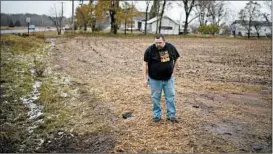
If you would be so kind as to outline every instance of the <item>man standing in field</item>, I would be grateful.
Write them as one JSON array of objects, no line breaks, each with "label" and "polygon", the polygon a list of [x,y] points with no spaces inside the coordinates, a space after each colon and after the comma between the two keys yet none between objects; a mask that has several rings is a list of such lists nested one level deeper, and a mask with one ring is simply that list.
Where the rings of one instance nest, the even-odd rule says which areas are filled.
[{"label": "man standing in field", "polygon": [[158,122],[161,120],[162,115],[160,102],[161,98],[162,90],[164,91],[167,109],[167,120],[174,122],[178,122],[176,119],[176,109],[174,100],[175,98],[175,94],[174,79],[173,74],[175,65],[179,56],[180,56],[175,47],[171,44],[165,41],[164,35],[160,34],[156,34],[155,39],[155,43],[146,49],[144,56],[144,61],[143,65],[144,69],[144,81],[145,87],[150,86],[153,106],[153,121]]}]

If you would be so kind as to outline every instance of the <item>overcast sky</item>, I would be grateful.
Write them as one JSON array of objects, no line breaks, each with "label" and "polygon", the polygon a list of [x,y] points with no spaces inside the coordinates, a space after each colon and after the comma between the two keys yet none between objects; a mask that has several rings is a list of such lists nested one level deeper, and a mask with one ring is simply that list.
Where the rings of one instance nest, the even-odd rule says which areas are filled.
[{"label": "overcast sky", "polygon": [[[61,3],[62,1],[4,1],[1,0],[1,13],[7,13],[11,14],[20,13],[30,13],[50,15],[50,9],[55,3],[57,7],[61,8]],[[228,20],[236,20],[239,10],[243,8],[248,1],[228,1],[225,3],[229,4],[226,6],[232,11],[228,11],[229,13]],[[183,22],[185,14],[182,8],[175,7],[171,8],[170,8],[166,11],[166,15],[170,17],[175,20],[179,20],[181,16]],[[67,17],[71,17],[72,13],[72,2],[70,1],[64,1],[64,15]],[[137,8],[141,11],[144,11],[146,6],[144,1],[137,1],[133,3],[135,3]],[[76,9],[76,6],[79,6],[79,0],[75,0],[74,5]],[[85,1],[86,4],[89,1]],[[264,2],[259,2],[262,3]]]}]

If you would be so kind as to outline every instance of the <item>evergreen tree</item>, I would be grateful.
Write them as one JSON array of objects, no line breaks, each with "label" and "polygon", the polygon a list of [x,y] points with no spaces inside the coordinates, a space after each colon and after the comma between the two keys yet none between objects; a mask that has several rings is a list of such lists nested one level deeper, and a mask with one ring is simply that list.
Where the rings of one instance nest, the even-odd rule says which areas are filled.
[{"label": "evergreen tree", "polygon": [[16,20],[15,24],[13,25],[17,27],[21,26],[21,22],[18,20]]},{"label": "evergreen tree", "polygon": [[9,22],[9,27],[14,27],[13,21],[11,19]]}]

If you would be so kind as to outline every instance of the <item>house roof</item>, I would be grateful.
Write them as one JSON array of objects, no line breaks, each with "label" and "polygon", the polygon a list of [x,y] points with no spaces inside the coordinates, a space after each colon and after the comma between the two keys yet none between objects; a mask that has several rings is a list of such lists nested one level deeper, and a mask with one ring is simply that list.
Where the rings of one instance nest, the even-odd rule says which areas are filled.
[{"label": "house roof", "polygon": [[158,20],[158,17],[155,17],[147,21],[147,25],[148,24],[152,23]]},{"label": "house roof", "polygon": [[132,18],[135,20],[145,20],[145,14],[143,15],[144,14],[139,14],[139,15]]},{"label": "house roof", "polygon": [[[147,24],[150,24],[160,19],[158,15],[157,17],[155,17],[147,21]],[[179,25],[179,23],[178,23],[169,17],[167,16],[163,16],[163,18],[166,18],[170,20],[176,24]]]},{"label": "house roof", "polygon": [[[269,22],[269,23],[265,21],[251,21],[251,25],[267,26],[272,26],[272,22]],[[242,20],[236,20],[231,24],[237,24],[246,25],[250,22],[247,20],[245,22]]]},{"label": "house roof", "polygon": [[[141,20],[145,19],[146,12],[142,12],[138,10],[134,5],[133,8],[133,12],[136,13],[137,13],[136,16],[133,17],[134,20]],[[123,9],[124,9],[122,6],[120,7]]]}]

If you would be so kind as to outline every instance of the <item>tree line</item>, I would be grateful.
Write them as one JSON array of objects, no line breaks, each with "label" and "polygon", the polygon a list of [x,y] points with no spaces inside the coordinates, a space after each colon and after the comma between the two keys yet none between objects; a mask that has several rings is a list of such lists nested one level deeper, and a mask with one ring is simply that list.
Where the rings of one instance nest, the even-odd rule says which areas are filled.
[{"label": "tree line", "polygon": [[[272,15],[268,13],[264,12],[261,11],[261,4],[257,2],[251,1],[249,1],[244,8],[245,9],[240,10],[239,15],[240,22],[247,31],[248,38],[249,38],[251,33],[251,29],[254,28],[258,37],[262,27],[261,22],[256,22],[259,21],[264,21],[265,25],[272,27]],[[272,13],[272,3],[269,1],[265,1],[264,3],[266,7],[268,7],[271,11]],[[272,36],[272,30],[270,27],[271,33]]]},{"label": "tree line", "polygon": [[[152,18],[157,17],[160,19],[156,20],[157,28],[156,33],[160,33],[161,29],[161,21],[167,7],[171,8],[175,6],[179,6],[185,14],[185,18],[182,21],[184,35],[188,33],[188,28],[190,23],[195,20],[198,20],[199,26],[198,30],[202,33],[211,33],[213,34],[218,33],[220,28],[230,29],[231,23],[226,23],[226,18],[228,18],[228,13],[232,10],[227,5],[227,1],[219,1],[213,0],[209,1],[205,0],[191,0],[173,1],[161,0],[163,1],[155,0],[145,0],[146,7],[145,10],[145,35],[147,28],[147,21]],[[111,33],[116,34],[118,27],[122,24],[124,24],[126,35],[126,27],[133,24],[132,18],[137,17],[140,13],[136,10],[134,5],[134,1],[106,0],[108,1],[102,0],[95,1],[93,0],[89,0],[89,4],[83,4],[76,8],[76,20],[75,25],[81,28],[88,29],[85,27],[90,26],[92,30],[96,30],[96,23],[106,19],[110,19],[111,29]],[[248,26],[247,30],[249,30],[249,27],[253,26],[254,20],[259,21],[265,21],[269,23],[272,22],[271,18],[271,14],[266,13],[261,11],[261,6],[258,2],[249,1],[246,5],[240,12],[238,15],[239,20],[241,20]],[[271,9],[271,1],[266,1],[263,3]],[[260,28],[256,25],[256,31]]]},{"label": "tree line", "polygon": [[[30,17],[30,25],[43,26],[54,26],[54,23],[50,20],[50,16],[46,15],[30,14],[29,13],[23,14],[9,14],[1,13],[1,26],[7,26],[11,27],[18,26],[27,26],[26,18],[29,17]],[[66,24],[68,21],[69,20],[65,17],[64,16],[63,24]]]},{"label": "tree line", "polygon": [[[182,29],[185,36],[188,32],[188,28],[190,23],[197,20],[199,24],[199,28],[196,29],[202,33],[209,33],[213,34],[218,33],[220,28],[231,29],[231,23],[226,23],[226,19],[228,18],[228,13],[232,10],[227,7],[228,1],[219,1],[213,0],[209,1],[205,0],[184,0],[180,1],[154,0],[145,0],[146,7],[144,12],[140,12],[136,9],[135,4],[138,1],[104,0],[89,0],[87,4],[83,4],[83,0],[80,0],[81,5],[76,8],[74,25],[72,22],[71,18],[68,19],[63,16],[63,4],[61,9],[55,6],[51,8],[51,13],[49,16],[45,15],[27,14],[7,14],[1,13],[1,26],[6,26],[10,25],[19,26],[26,26],[26,17],[31,17],[31,24],[39,26],[55,26],[57,29],[60,35],[63,24],[73,24],[75,29],[81,29],[85,30],[89,27],[94,31],[100,30],[101,26],[110,24],[110,31],[112,34],[116,34],[118,29],[123,25],[125,35],[127,28],[131,27],[131,33],[134,22],[133,19],[139,16],[143,16],[145,23],[145,35],[147,30],[147,21],[152,18],[156,17],[160,20],[156,20],[156,33],[161,33],[161,21],[166,9],[170,9],[175,6],[181,8],[185,16],[179,23],[183,25]],[[261,9],[261,4],[250,0],[246,5],[238,14],[238,19],[242,21],[247,31],[250,31],[253,26],[255,27],[256,31],[259,31],[260,27],[252,21],[266,21],[269,25],[272,21],[270,13],[262,12]],[[271,9],[271,1],[265,1],[263,5]]]},{"label": "tree line", "polygon": [[[225,1],[218,1],[186,0],[176,2],[164,0],[163,1],[155,0],[145,0],[146,5],[145,14],[145,35],[147,28],[147,21],[152,18],[157,17],[160,19],[156,21],[157,26],[156,33],[161,33],[161,23],[166,7],[180,6],[184,11],[186,16],[183,23],[184,29],[183,27],[184,34],[188,34],[187,30],[189,25],[194,19],[198,18],[201,25],[206,25],[209,21],[212,25],[216,25],[219,27],[221,22],[226,15],[228,10],[225,7]],[[134,7],[133,1],[126,2],[118,0],[110,0],[106,1],[102,0],[98,0],[96,4],[93,0],[90,0],[88,4],[83,4],[76,9],[76,20],[77,18],[76,26],[84,27],[85,31],[87,26],[91,26],[92,30],[95,29],[95,25],[96,21],[102,20],[108,17],[110,18],[111,28],[111,33],[115,34],[117,33],[118,25],[124,24],[126,29],[127,24],[132,24],[133,21],[129,19],[131,19],[139,14]]]}]

